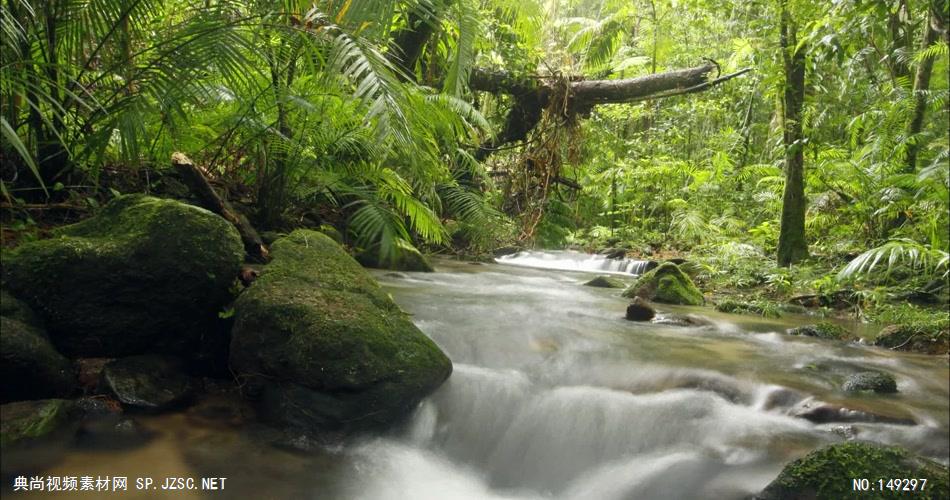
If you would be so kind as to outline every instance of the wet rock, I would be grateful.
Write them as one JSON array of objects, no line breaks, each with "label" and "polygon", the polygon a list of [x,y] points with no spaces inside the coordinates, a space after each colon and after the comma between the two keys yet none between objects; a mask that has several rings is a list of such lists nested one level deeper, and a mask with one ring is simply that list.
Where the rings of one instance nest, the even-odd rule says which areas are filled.
[{"label": "wet rock", "polygon": [[791,410],[791,416],[804,419],[817,424],[832,423],[886,423],[900,425],[915,425],[916,423],[913,419],[876,414],[848,408],[842,406],[813,400],[803,402]]},{"label": "wet rock", "polygon": [[884,394],[895,393],[898,391],[895,379],[890,374],[873,371],[866,371],[850,375],[844,383],[842,389],[847,392],[871,392]]},{"label": "wet rock", "polygon": [[384,276],[392,278],[403,279],[408,279],[409,275],[405,273],[401,272],[389,272],[384,274]]},{"label": "wet rock", "polygon": [[[7,316],[1,316],[0,321],[0,380],[3,380],[1,397],[3,402],[20,400],[67,396],[74,392],[77,384],[71,363],[54,348],[46,334],[38,327]],[[18,317],[26,317],[19,313]]]},{"label": "wet rock", "polygon": [[181,363],[175,359],[154,355],[143,355],[117,359],[105,365],[102,376],[103,384],[123,405],[154,411],[164,410],[183,403],[191,396],[192,386],[190,379],[181,370]]},{"label": "wet rock", "polygon": [[360,253],[356,256],[356,260],[362,265],[366,267],[381,269],[388,269],[400,271],[434,272],[434,269],[423,254],[415,248],[410,246],[403,246],[396,249],[396,253],[391,259],[385,260],[381,260],[377,249],[367,250]]},{"label": "wet rock", "polygon": [[623,248],[608,248],[599,252],[599,254],[604,256],[609,259],[617,259],[617,260],[626,258],[627,249]]},{"label": "wet rock", "polygon": [[701,305],[705,302],[702,294],[686,274],[681,271],[675,264],[665,262],[654,269],[642,275],[633,286],[624,291],[623,296],[631,298],[637,296],[647,300],[665,303],[689,305]]},{"label": "wet rock", "polygon": [[810,325],[806,325],[786,330],[786,334],[815,337],[827,339],[842,340],[850,338],[852,334],[845,328],[832,322],[825,321]]},{"label": "wet rock", "polygon": [[584,283],[584,286],[587,286],[601,288],[624,288],[625,284],[621,281],[617,279],[607,276],[598,276]]},{"label": "wet rock", "polygon": [[81,358],[74,361],[78,375],[79,387],[86,393],[93,393],[97,391],[102,377],[102,372],[106,364],[112,361],[114,358]]},{"label": "wet rock", "polygon": [[639,297],[634,297],[632,303],[627,306],[625,319],[633,321],[649,321],[656,315],[656,311],[644,300]]},{"label": "wet rock", "polygon": [[237,300],[230,359],[232,370],[246,382],[246,393],[254,399],[263,418],[279,425],[312,430],[353,430],[386,425],[405,415],[424,397],[440,385],[452,371],[451,362],[431,340],[418,330],[364,269],[329,238],[317,232],[299,230],[272,245],[272,258],[253,287],[248,288]]},{"label": "wet rock", "polygon": [[[851,441],[831,445],[812,452],[806,456],[785,466],[779,476],[754,498],[761,500],[837,499],[856,497],[851,478],[868,478],[875,484],[877,479],[908,478],[927,479],[927,488],[913,493],[914,498],[941,499],[950,497],[947,468],[937,463],[924,458],[915,456],[906,450],[898,447],[887,447],[869,443]],[[875,498],[892,498],[885,490],[878,495],[868,493]],[[894,491],[893,498],[900,497],[899,492]]]},{"label": "wet rock", "polygon": [[95,217],[54,230],[50,239],[26,243],[3,255],[3,279],[9,290],[42,314],[53,344],[67,356],[116,356],[159,351],[189,352],[207,328],[217,320],[217,314],[231,298],[229,288],[237,275],[244,253],[240,237],[232,225],[209,211],[175,201],[137,195],[116,197]]},{"label": "wet rock", "polygon": [[60,430],[65,430],[73,419],[78,415],[78,409],[72,401],[61,399],[46,399],[44,400],[22,401],[4,404],[0,408],[0,446],[5,447],[31,441],[49,436]]},{"label": "wet rock", "polygon": [[515,254],[523,250],[521,248],[514,246],[507,246],[509,247],[504,247],[496,249],[491,253],[496,257],[500,257]]}]

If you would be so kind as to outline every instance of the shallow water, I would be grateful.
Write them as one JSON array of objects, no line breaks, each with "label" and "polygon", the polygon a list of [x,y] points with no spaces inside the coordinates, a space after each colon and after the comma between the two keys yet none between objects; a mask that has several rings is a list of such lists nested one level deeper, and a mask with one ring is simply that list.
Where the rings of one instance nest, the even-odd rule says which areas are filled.
[{"label": "shallow water", "polygon": [[[692,314],[709,320],[709,326],[684,327],[624,321],[625,301],[616,290],[580,286],[591,274],[437,261],[438,273],[374,273],[389,293],[452,358],[455,368],[452,378],[418,408],[405,426],[392,434],[307,456],[267,446],[244,430],[196,426],[181,414],[143,418],[142,424],[158,433],[147,445],[127,450],[67,450],[47,473],[63,475],[228,476],[225,490],[209,496],[237,498],[448,499],[563,499],[742,498],[761,489],[778,474],[783,464],[821,445],[852,437],[902,445],[947,464],[950,387],[947,358],[894,353],[876,348],[788,336],[781,332],[807,318],[773,320],[717,313],[709,308],[661,307],[660,314]],[[789,415],[808,400],[820,400],[884,416],[913,419],[918,425],[814,423]],[[843,374],[862,369],[885,370],[896,376],[900,393],[889,396],[844,395],[837,389]],[[171,498],[201,498],[203,492],[157,492]],[[62,498],[84,498],[80,493],[63,493]]]}]

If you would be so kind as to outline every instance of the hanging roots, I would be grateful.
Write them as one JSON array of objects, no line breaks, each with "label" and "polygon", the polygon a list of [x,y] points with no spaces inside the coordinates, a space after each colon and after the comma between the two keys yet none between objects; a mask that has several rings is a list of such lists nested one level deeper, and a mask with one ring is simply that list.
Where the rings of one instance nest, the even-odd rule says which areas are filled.
[{"label": "hanging roots", "polygon": [[544,216],[550,192],[554,189],[564,160],[572,163],[578,160],[580,153],[579,129],[576,110],[571,109],[570,78],[558,75],[553,77],[549,85],[550,96],[539,123],[526,142],[526,146],[508,170],[511,172],[504,209],[508,213],[521,219],[520,241],[528,241],[534,238],[537,227]]}]

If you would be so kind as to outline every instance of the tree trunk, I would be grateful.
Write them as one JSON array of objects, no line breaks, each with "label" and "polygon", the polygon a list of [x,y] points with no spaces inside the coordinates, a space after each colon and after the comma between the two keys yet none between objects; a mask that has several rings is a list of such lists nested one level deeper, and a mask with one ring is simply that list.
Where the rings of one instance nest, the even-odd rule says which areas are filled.
[{"label": "tree trunk", "polygon": [[197,196],[203,207],[219,215],[234,226],[241,237],[247,255],[254,261],[263,263],[269,260],[268,253],[259,235],[247,219],[233,208],[227,201],[219,197],[201,171],[184,153],[173,153],[172,158],[172,165],[193,194]]},{"label": "tree trunk", "polygon": [[[915,102],[911,120],[908,126],[907,135],[910,141],[907,150],[904,168],[905,173],[915,173],[917,168],[917,159],[920,148],[919,135],[922,131],[927,106],[925,95],[929,88],[935,57],[926,57],[920,61],[915,77],[913,90]],[[921,43],[920,49],[924,50],[936,43],[939,39],[941,32],[947,29],[941,2],[937,0],[931,4]]]},{"label": "tree trunk", "polygon": [[786,178],[783,200],[780,232],[777,253],[778,265],[787,267],[808,257],[807,243],[805,237],[805,215],[803,133],[801,120],[804,101],[805,69],[805,52],[803,47],[798,47],[796,29],[783,1],[781,21],[781,43],[785,74],[784,99],[785,110],[784,117],[785,170]]},{"label": "tree trunk", "polygon": [[424,47],[435,32],[438,22],[438,10],[442,7],[440,2],[433,2],[432,9],[418,5],[410,11],[407,17],[407,25],[393,35],[393,49],[389,58],[401,71],[400,78],[408,78],[415,81],[415,66],[422,54]]}]

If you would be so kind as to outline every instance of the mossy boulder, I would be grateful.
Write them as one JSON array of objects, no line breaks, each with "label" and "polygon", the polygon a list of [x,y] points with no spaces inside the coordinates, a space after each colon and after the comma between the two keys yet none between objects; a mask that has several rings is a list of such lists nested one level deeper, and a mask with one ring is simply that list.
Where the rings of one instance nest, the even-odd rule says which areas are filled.
[{"label": "mossy boulder", "polygon": [[847,340],[852,336],[850,331],[845,327],[829,321],[823,321],[816,324],[797,327],[788,330],[785,332],[792,335],[807,336],[835,340]]},{"label": "mossy boulder", "polygon": [[45,400],[23,401],[4,404],[0,408],[0,446],[5,447],[46,437],[67,426],[80,412],[72,401],[61,399],[47,399]]},{"label": "mossy boulder", "polygon": [[17,299],[6,290],[0,290],[0,316],[10,318],[32,326],[39,327],[43,326],[42,322],[24,301]]},{"label": "mossy boulder", "polygon": [[434,269],[425,256],[417,249],[407,245],[396,248],[394,255],[390,258],[386,259],[381,259],[378,251],[374,249],[361,252],[356,256],[357,261],[364,266],[372,268],[385,269],[401,271],[434,272]]},{"label": "mossy boulder", "polygon": [[209,331],[221,308],[232,299],[229,289],[239,271],[244,252],[240,238],[233,227],[223,219],[204,209],[174,201],[138,195],[115,198],[97,215],[82,222],[55,230],[51,238],[24,244],[3,256],[3,278],[5,285],[43,317],[54,345],[65,354],[73,356],[116,356],[159,351],[187,351],[194,348],[202,334]]},{"label": "mossy boulder", "polygon": [[846,392],[870,392],[886,394],[891,393],[895,393],[898,391],[895,379],[892,375],[886,373],[874,371],[865,371],[850,375],[841,387]]},{"label": "mossy boulder", "polygon": [[594,287],[601,288],[624,288],[625,284],[621,281],[617,279],[607,276],[598,276],[584,283],[584,286]]},{"label": "mossy boulder", "polygon": [[38,327],[23,322],[12,317],[0,316],[0,379],[4,380],[1,398],[3,402],[20,400],[67,396],[74,392],[78,384],[71,363],[54,348],[46,334]]},{"label": "mossy boulder", "polygon": [[[787,465],[776,479],[765,488],[756,498],[760,500],[774,500],[823,499],[834,500],[859,497],[871,499],[904,498],[908,495],[923,499],[945,499],[949,496],[947,468],[929,460],[914,456],[904,449],[861,442],[847,442],[829,445]],[[897,478],[927,479],[926,489],[912,492],[881,490],[877,483],[878,479],[888,480]],[[875,490],[856,492],[853,488],[853,479],[868,478]]]},{"label": "mossy boulder", "polygon": [[933,324],[888,325],[881,330],[874,341],[874,345],[891,349],[932,354],[947,354],[950,349],[950,333],[947,329],[946,323],[937,322]]},{"label": "mossy boulder", "polygon": [[688,276],[680,270],[677,265],[670,262],[664,262],[654,269],[640,276],[636,283],[623,292],[623,296],[631,298],[636,296],[647,300],[664,303],[688,305],[702,305],[704,301],[703,295]]},{"label": "mossy boulder", "polygon": [[246,391],[256,398],[263,418],[285,426],[314,430],[348,431],[386,425],[406,414],[424,397],[440,385],[451,373],[452,363],[431,340],[418,330],[364,269],[329,237],[316,231],[298,230],[272,244],[272,259],[255,282],[237,301],[230,356],[232,370],[248,382]]}]

